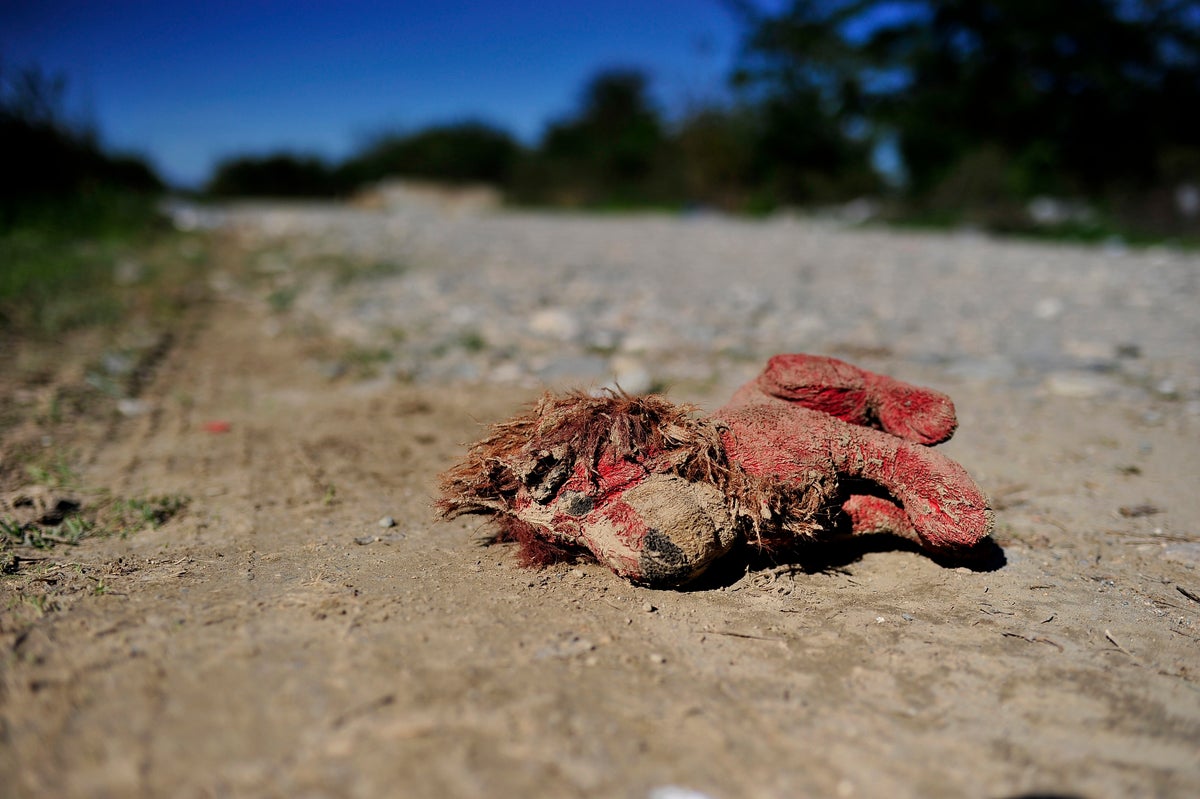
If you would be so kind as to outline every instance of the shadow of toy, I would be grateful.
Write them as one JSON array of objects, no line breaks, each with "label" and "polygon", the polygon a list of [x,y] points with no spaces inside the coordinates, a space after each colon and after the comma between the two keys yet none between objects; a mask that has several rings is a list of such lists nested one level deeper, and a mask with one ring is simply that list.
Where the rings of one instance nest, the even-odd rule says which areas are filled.
[{"label": "shadow of toy", "polygon": [[700,577],[676,589],[685,592],[711,590],[732,586],[750,573],[790,565],[803,574],[816,574],[844,569],[869,554],[885,552],[909,552],[925,556],[943,568],[967,568],[974,572],[995,572],[1008,564],[1003,548],[991,538],[984,539],[970,549],[951,553],[931,553],[912,540],[890,533],[876,533],[800,543],[786,550],[766,551],[743,548],[741,555],[733,554],[716,563]]}]

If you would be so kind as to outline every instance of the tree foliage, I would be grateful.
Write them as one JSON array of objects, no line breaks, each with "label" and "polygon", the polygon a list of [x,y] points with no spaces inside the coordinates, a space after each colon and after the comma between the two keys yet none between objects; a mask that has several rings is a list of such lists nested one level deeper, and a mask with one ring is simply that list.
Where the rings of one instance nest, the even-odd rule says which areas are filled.
[{"label": "tree foliage", "polygon": [[[517,201],[577,206],[706,205],[733,210],[757,210],[792,204],[823,205],[904,188],[904,207],[928,218],[965,220],[1005,229],[1030,225],[1027,202],[1040,195],[1085,199],[1111,216],[1156,214],[1169,223],[1148,225],[1166,231],[1184,220],[1175,192],[1187,182],[1200,183],[1200,22],[1200,6],[1185,0],[794,0],[765,13],[755,0],[725,0],[744,23],[743,46],[731,79],[730,98],[669,115],[654,100],[649,75],[636,69],[603,69],[584,84],[575,109],[550,124],[536,145],[524,147],[501,129],[475,122],[434,126],[409,134],[379,137],[338,167],[294,157],[224,163],[212,187],[225,192],[262,193],[250,184],[272,183],[276,194],[341,192],[391,176],[496,183]],[[875,163],[890,152],[894,166],[881,174]]]},{"label": "tree foliage", "polygon": [[582,91],[576,112],[549,125],[537,149],[524,159],[516,181],[517,194],[524,200],[553,201],[569,204],[623,204],[662,201],[671,193],[667,187],[672,157],[661,115],[650,97],[648,78],[643,72],[630,69],[603,70],[591,78]]},{"label": "tree foliage", "polygon": [[519,145],[507,132],[482,122],[471,121],[429,127],[407,134],[388,134],[377,137],[344,161],[331,163],[317,156],[282,151],[261,156],[244,155],[228,158],[218,164],[206,187],[207,192],[215,196],[281,197],[331,197],[345,194],[365,185],[396,177],[411,178],[453,183],[479,182],[506,185],[520,152]]},{"label": "tree foliage", "polygon": [[7,227],[23,219],[51,213],[61,217],[91,203],[96,195],[123,192],[151,194],[164,188],[157,175],[145,161],[134,156],[109,154],[102,148],[94,131],[84,124],[72,121],[66,111],[65,100],[67,85],[65,78],[49,74],[36,67],[12,68],[0,62],[0,189],[0,226]]},{"label": "tree foliage", "polygon": [[521,148],[509,133],[485,122],[466,121],[458,123],[431,126],[411,134],[392,134],[378,137],[340,167],[340,172],[349,183],[360,184],[398,175],[457,183],[479,182],[505,184],[509,180]]},{"label": "tree foliage", "polygon": [[796,0],[778,15],[764,14],[750,2],[731,2],[745,18],[748,31],[738,77],[770,103],[781,103],[803,114],[818,106],[830,120],[859,127],[872,137],[895,136],[914,195],[932,195],[961,168],[999,168],[999,179],[1012,196],[1025,197],[1040,193],[1098,195],[1115,188],[1143,188],[1181,177],[1174,171],[1200,143],[1200,14],[1194,3],[1168,0],[1141,3],[1124,0],[927,0],[901,3],[878,0]]},{"label": "tree foliage", "polygon": [[317,156],[279,152],[264,156],[238,156],[225,159],[219,163],[206,187],[207,192],[215,196],[276,197],[283,198],[333,196],[343,191],[344,186],[333,168]]}]

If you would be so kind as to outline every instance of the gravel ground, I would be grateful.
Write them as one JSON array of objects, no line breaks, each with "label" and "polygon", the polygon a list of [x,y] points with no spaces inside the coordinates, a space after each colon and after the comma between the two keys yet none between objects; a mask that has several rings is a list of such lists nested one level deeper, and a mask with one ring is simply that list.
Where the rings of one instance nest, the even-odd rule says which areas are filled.
[{"label": "gravel ground", "polygon": [[[389,372],[417,381],[451,379],[524,384],[615,383],[635,393],[664,386],[737,384],[774,352],[811,350],[903,369],[924,364],[950,376],[1073,397],[1174,400],[1188,414],[1200,414],[1200,315],[1194,312],[1200,292],[1200,254],[1163,248],[1132,249],[1116,243],[1095,247],[1004,241],[973,233],[951,235],[853,228],[830,221],[785,217],[753,222],[710,215],[593,217],[518,213],[449,214],[421,206],[373,212],[344,207],[247,205],[219,212],[204,221],[231,226],[260,254],[256,266],[301,314],[361,347],[390,352]],[[293,265],[343,263],[342,279],[298,279]]]},{"label": "gravel ground", "polygon": [[[0,437],[0,454],[51,450],[69,456],[90,496],[187,498],[186,510],[160,526],[83,540],[78,547],[28,551],[0,586],[0,796],[593,797],[731,799],[742,797],[1200,797],[1200,492],[1200,364],[1197,357],[1200,255],[1163,249],[1068,246],[854,228],[826,220],[540,214],[441,208],[435,199],[374,209],[331,206],[175,207],[179,224],[230,229],[203,244],[213,290],[187,309],[132,395],[108,414],[37,413],[80,377],[47,378],[82,354],[63,348],[26,377],[0,369],[0,393],[46,399]],[[805,548],[781,561],[732,554],[711,583],[671,592],[631,585],[596,563],[520,568],[511,546],[482,547],[491,528],[474,518],[436,519],[437,474],[463,456],[463,444],[549,386],[667,387],[674,398],[714,408],[779,351],[828,353],[949,392],[962,426],[945,448],[993,495],[996,562],[952,566],[880,535]],[[24,471],[0,468],[0,499],[23,487]]]}]

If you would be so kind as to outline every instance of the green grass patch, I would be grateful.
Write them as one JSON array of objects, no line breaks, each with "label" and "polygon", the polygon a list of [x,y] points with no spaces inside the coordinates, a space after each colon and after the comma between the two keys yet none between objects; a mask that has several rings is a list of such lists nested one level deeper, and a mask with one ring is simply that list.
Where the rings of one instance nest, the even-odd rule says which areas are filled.
[{"label": "green grass patch", "polygon": [[334,287],[342,288],[356,282],[378,280],[401,275],[408,271],[408,267],[404,264],[396,261],[386,260],[359,262],[351,260],[337,260],[332,267]]},{"label": "green grass patch", "polygon": [[384,347],[353,347],[345,351],[340,360],[357,379],[367,379],[377,377],[380,373],[381,369],[394,358],[394,353],[391,349]]},{"label": "green grass patch", "polygon": [[1074,221],[1040,225],[1026,219],[1020,211],[990,216],[986,213],[972,213],[968,210],[930,209],[918,210],[902,209],[889,214],[882,220],[883,224],[900,229],[942,232],[954,232],[966,229],[977,229],[993,235],[1016,239],[1073,244],[1098,245],[1113,244],[1137,248],[1166,245],[1187,249],[1200,248],[1200,238],[1193,236],[1166,236],[1126,224],[1107,214],[1098,213],[1096,219],[1088,222]]},{"label": "green grass patch", "polygon": [[11,574],[19,572],[21,560],[31,560],[24,552],[53,550],[60,546],[77,546],[86,539],[115,536],[123,537],[148,529],[156,529],[182,513],[190,503],[190,498],[182,495],[164,495],[139,498],[112,498],[103,496],[101,491],[99,500],[66,513],[57,523],[49,524],[35,519],[22,521],[11,514],[0,515],[0,572]]},{"label": "green grass patch", "polygon": [[20,547],[42,550],[52,549],[58,545],[76,545],[98,529],[94,522],[82,516],[73,515],[64,519],[60,524],[52,526],[44,526],[33,523],[18,523],[11,515],[0,519],[0,536],[3,540],[0,544],[0,549]]},{"label": "green grass patch", "polygon": [[291,309],[298,295],[299,291],[297,287],[291,286],[275,289],[268,295],[267,300],[269,306],[272,312],[279,314],[284,313]]},{"label": "green grass patch", "polygon": [[32,482],[36,484],[55,489],[66,488],[75,488],[79,486],[79,475],[63,455],[58,455],[44,463],[31,463],[26,465],[26,472]]},{"label": "green grass patch", "polygon": [[[80,475],[65,455],[56,453],[28,460],[24,465],[24,480],[17,482],[12,479],[19,471],[10,472],[7,482],[9,488],[0,492],[0,572],[12,574],[19,572],[22,563],[39,560],[37,552],[78,545],[88,539],[115,536],[123,537],[148,529],[158,528],[183,513],[190,504],[190,498],[181,494],[168,494],[133,497],[117,497],[107,490],[84,486]],[[12,492],[13,485],[22,487]]]},{"label": "green grass patch", "polygon": [[457,343],[461,348],[470,353],[479,353],[484,351],[488,346],[487,341],[483,334],[479,331],[474,329],[469,329],[462,332],[458,338]]},{"label": "green grass patch", "polygon": [[53,337],[75,329],[112,325],[120,321],[125,310],[123,290],[151,275],[132,258],[166,230],[149,197],[117,192],[100,192],[83,199],[38,205],[0,227],[0,330],[27,336]]},{"label": "green grass patch", "polygon": [[110,509],[111,517],[108,526],[123,534],[140,529],[150,528],[155,529],[181,513],[190,504],[190,498],[182,495],[162,495],[145,498],[121,499],[113,502]]}]

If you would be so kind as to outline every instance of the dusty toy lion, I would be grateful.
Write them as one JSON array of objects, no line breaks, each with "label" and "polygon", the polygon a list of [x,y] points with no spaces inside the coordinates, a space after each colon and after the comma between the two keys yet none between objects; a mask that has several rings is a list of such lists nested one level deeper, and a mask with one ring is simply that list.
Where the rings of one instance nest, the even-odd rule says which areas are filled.
[{"label": "dusty toy lion", "polygon": [[957,425],[953,403],[945,395],[867,371],[832,358],[795,354],[773,356],[761,376],[739,389],[728,404],[706,419],[659,396],[547,394],[528,412],[494,426],[489,436],[471,447],[464,461],[443,474],[439,508],[446,518],[468,513],[494,514],[501,528],[497,539],[520,542],[523,563],[533,565],[588,554],[630,580],[660,588],[687,583],[741,541],[770,548],[801,540],[849,533],[890,532],[914,539],[930,551],[951,552],[969,549],[990,534],[994,519],[986,497],[961,465],[927,447],[949,439]]}]

